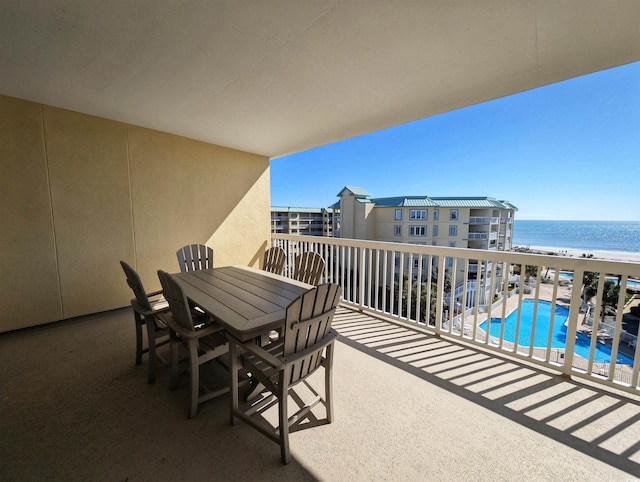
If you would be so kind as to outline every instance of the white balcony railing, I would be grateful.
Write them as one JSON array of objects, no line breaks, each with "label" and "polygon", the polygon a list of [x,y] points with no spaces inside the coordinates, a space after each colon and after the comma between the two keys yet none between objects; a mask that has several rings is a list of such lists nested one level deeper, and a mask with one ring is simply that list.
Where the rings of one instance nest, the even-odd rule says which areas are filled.
[{"label": "white balcony railing", "polygon": [[468,240],[472,241],[477,240],[487,240],[489,236],[488,233],[484,232],[469,232],[468,235]]},{"label": "white balcony railing", "polygon": [[470,216],[472,217],[469,217],[469,224],[472,225],[485,225],[489,224],[489,217]]},{"label": "white balcony railing", "polygon": [[[392,320],[482,347],[487,350],[526,360],[560,372],[567,376],[576,376],[639,394],[640,351],[636,350],[637,338],[623,330],[623,315],[629,296],[626,290],[640,289],[640,264],[498,251],[388,243],[370,241],[273,234],[272,243],[284,248],[288,255],[287,272],[293,265],[293,259],[299,253],[310,250],[320,253],[326,262],[323,282],[336,282],[342,286],[344,304]],[[583,299],[585,273],[597,281],[586,289],[596,291],[587,304]],[[450,299],[451,286],[455,288],[452,303]],[[493,265],[496,269],[477,269]],[[476,265],[475,273],[469,268]]]},{"label": "white balcony railing", "polygon": [[468,224],[471,225],[478,225],[499,224],[500,222],[500,217],[477,216],[470,216],[469,219]]}]

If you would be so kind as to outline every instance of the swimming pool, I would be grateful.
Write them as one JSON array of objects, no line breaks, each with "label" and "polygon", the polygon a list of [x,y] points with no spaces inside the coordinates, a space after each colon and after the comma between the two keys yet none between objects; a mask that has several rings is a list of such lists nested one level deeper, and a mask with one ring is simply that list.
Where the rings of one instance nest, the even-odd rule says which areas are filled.
[{"label": "swimming pool", "polygon": [[[552,304],[546,301],[539,301],[538,304],[533,342],[533,346],[537,348],[543,348],[547,346]],[[518,346],[531,346],[531,329],[533,316],[534,300],[522,300],[521,313],[518,335]],[[561,306],[556,305],[554,314],[551,343],[551,348],[566,348],[566,329],[564,325],[569,315],[569,310]],[[504,329],[504,340],[513,343],[515,339],[518,308],[506,317]],[[574,353],[588,360],[590,348],[590,338],[579,333],[577,333]],[[596,349],[594,355],[594,361],[600,363],[609,363],[611,358],[611,349],[600,343],[596,343]],[[489,335],[499,339],[502,322],[502,318],[491,318]],[[633,359],[618,352],[616,363],[620,364],[633,365]],[[486,332],[486,321],[479,326]]]},{"label": "swimming pool", "polygon": [[[633,279],[627,279],[627,288],[636,290],[640,290],[640,281]],[[559,279],[566,279],[573,280],[573,272],[563,271],[559,271]],[[617,284],[618,280],[616,277],[607,277],[606,280],[611,281]]]}]

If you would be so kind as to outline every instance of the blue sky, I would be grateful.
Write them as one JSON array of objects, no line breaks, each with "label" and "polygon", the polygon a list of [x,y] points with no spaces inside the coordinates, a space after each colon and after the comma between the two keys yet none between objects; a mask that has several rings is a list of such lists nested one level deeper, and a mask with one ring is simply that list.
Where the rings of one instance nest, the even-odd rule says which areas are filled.
[{"label": "blue sky", "polygon": [[[640,220],[640,62],[600,72],[313,149],[271,161],[271,203],[278,206],[325,207],[337,201],[337,193],[346,185],[362,187],[374,197],[410,195],[445,196],[485,196],[508,200],[519,208],[515,219],[599,220]],[[300,178],[313,179],[308,183],[300,182]]]}]

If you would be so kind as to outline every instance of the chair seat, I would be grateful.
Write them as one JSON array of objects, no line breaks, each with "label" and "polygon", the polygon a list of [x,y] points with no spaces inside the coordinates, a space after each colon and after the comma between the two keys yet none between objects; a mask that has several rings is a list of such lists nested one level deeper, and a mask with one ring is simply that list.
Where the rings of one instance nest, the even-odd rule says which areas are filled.
[{"label": "chair seat", "polygon": [[154,312],[164,311],[165,310],[169,310],[169,306],[168,302],[162,297],[157,300],[153,301],[150,301],[151,307]]}]

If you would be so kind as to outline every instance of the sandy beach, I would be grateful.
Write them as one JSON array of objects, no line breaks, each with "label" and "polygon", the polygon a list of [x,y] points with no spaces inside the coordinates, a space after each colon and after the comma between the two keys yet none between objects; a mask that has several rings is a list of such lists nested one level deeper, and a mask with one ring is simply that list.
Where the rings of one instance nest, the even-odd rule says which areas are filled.
[{"label": "sandy beach", "polygon": [[557,256],[561,256],[575,258],[589,257],[595,259],[636,263],[640,263],[640,252],[625,252],[597,250],[566,249],[562,248],[541,246],[514,246],[512,251],[527,252],[538,254],[547,254],[552,253]]}]

